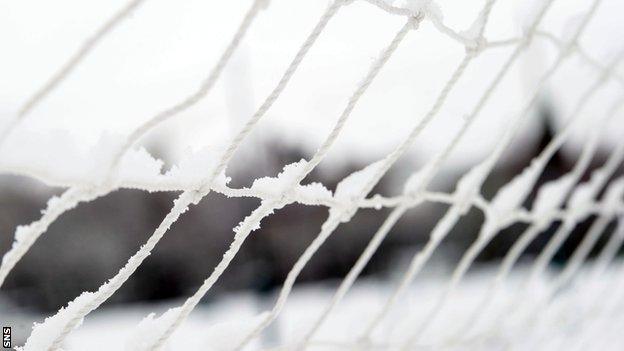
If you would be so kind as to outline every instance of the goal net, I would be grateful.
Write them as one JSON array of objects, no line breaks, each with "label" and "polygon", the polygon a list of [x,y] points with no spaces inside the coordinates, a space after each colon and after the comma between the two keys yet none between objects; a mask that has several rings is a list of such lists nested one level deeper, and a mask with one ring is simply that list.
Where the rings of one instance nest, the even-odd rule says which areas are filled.
[{"label": "goal net", "polygon": [[[617,1],[535,1],[515,33],[499,35],[489,28],[505,21],[500,9],[510,1],[485,0],[462,4],[424,0],[333,0],[318,14],[301,10],[303,15],[315,18],[293,52],[279,52],[289,57],[276,80],[263,91],[260,103],[232,132],[205,152],[191,154],[164,173],[163,162],[138,145],[157,127],[178,118],[210,95],[259,21],[286,4],[257,0],[243,2],[249,7],[231,32],[215,33],[228,38],[209,70],[193,73],[205,76],[199,87],[125,131],[125,137],[103,137],[84,155],[72,149],[61,130],[41,134],[32,115],[38,111],[45,116],[47,103],[64,94],[63,83],[98,57],[97,48],[115,36],[122,36],[126,25],[150,8],[147,0],[133,0],[122,6],[91,33],[54,73],[24,101],[16,113],[4,118],[0,136],[0,168],[3,173],[33,178],[47,185],[65,189],[49,200],[37,221],[16,227],[11,248],[3,254],[0,270],[0,286],[47,229],[65,213],[120,189],[178,193],[173,206],[136,253],[96,290],[82,293],[53,315],[35,325],[22,350],[72,350],[71,338],[92,313],[113,296],[135,273],[178,219],[212,192],[232,198],[257,198],[260,204],[236,225],[228,248],[200,286],[179,305],[143,318],[124,345],[130,350],[179,349],[175,335],[219,280],[255,230],[277,211],[294,204],[327,208],[326,220],[318,224],[318,233],[292,266],[269,309],[256,315],[235,321],[229,328],[204,326],[197,333],[219,334],[210,346],[217,350],[266,349],[260,339],[283,317],[286,330],[297,329],[269,346],[278,349],[412,350],[429,349],[604,349],[621,347],[624,272],[616,258],[624,237],[624,228],[619,221],[623,210],[624,180],[619,174],[624,156],[624,141],[621,136],[624,77],[619,72],[621,52],[616,51],[621,32],[596,34],[595,23],[610,25],[609,10],[617,9]],[[279,123],[303,125],[301,133],[325,133],[307,158],[285,165],[278,175],[255,179],[250,187],[230,187],[227,169],[240,146],[269,119],[274,103],[295,97],[288,94],[289,82],[306,70],[304,63],[326,36],[332,37],[332,21],[346,21],[357,12],[375,14],[395,27],[365,71],[359,73],[359,83],[348,94],[342,109],[315,132],[298,117],[317,114],[290,115]],[[430,100],[407,94],[403,100],[424,106],[406,124],[392,129],[393,114],[406,113],[397,106],[381,106],[376,124],[388,124],[391,135],[382,138],[391,151],[341,180],[333,191],[322,183],[305,181],[356,124],[358,109],[371,108],[366,101],[395,90],[375,90],[375,84],[402,54],[409,55],[396,78],[410,83],[396,82],[435,90]],[[305,317],[289,317],[286,307],[295,300],[299,275],[341,225],[351,220],[360,209],[390,210],[380,227],[370,229],[369,241],[337,288],[304,307]],[[408,248],[409,260],[389,286],[375,287],[374,299],[359,298],[358,279],[394,227],[410,210],[433,202],[447,208],[421,247]],[[545,100],[557,110],[553,136],[526,166],[491,196],[484,195],[484,183],[510,154],[523,152],[526,125],[534,126]],[[484,214],[479,233],[449,274],[431,281],[420,278],[431,257],[470,209]],[[416,145],[431,151],[425,162],[412,170],[395,195],[374,192],[384,175]],[[490,142],[447,193],[431,187],[451,159],[482,138]],[[521,224],[523,231],[499,262],[477,277],[467,273],[480,254],[508,227]],[[574,230],[590,218],[591,224],[560,269],[551,269],[552,260]],[[345,56],[354,43],[344,43],[334,57],[324,57],[332,74],[353,72]],[[573,162],[567,173],[544,183],[544,171],[557,155],[564,153]],[[435,40],[452,44],[451,54],[439,59],[454,64],[442,72],[429,44]],[[462,29],[447,22],[447,10],[455,6],[468,9],[471,16]],[[538,238],[546,241],[541,251],[527,264],[517,265],[524,252]],[[523,94],[499,94],[508,80],[517,79]],[[514,78],[508,76],[532,60],[542,62]],[[553,32],[544,22],[563,23],[564,33]],[[585,42],[607,42],[604,55]],[[568,64],[583,72],[574,77],[564,70]],[[375,123],[361,139],[376,134]],[[418,74],[409,70],[409,62],[417,62]],[[45,122],[55,126],[55,115],[48,115]],[[242,88],[235,101],[247,99]],[[434,78],[425,74],[429,70],[442,73]],[[467,90],[474,99],[460,99]],[[497,51],[496,62],[486,56]],[[555,228],[546,240],[541,234]],[[301,110],[311,107],[301,99]],[[211,45],[209,36],[200,45]],[[375,27],[379,23],[357,24]]]}]

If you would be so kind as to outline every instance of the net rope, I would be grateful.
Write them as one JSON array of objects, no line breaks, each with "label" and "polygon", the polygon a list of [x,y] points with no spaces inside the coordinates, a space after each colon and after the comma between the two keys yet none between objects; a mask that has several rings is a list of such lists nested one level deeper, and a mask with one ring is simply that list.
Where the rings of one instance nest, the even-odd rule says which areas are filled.
[{"label": "net rope", "polygon": [[[523,205],[549,161],[568,139],[579,117],[597,92],[609,82],[624,88],[624,77],[616,70],[620,57],[605,65],[592,57],[578,42],[602,1],[596,0],[583,12],[582,20],[570,38],[563,40],[539,27],[554,0],[545,1],[521,37],[489,42],[484,34],[495,0],[487,0],[474,22],[478,29],[473,37],[448,27],[426,3],[416,10],[396,7],[382,0],[336,0],[328,6],[297,51],[278,82],[255,112],[211,165],[206,165],[205,178],[198,184],[190,184],[174,177],[143,180],[123,175],[124,158],[140,140],[158,125],[178,115],[198,103],[208,95],[256,18],[268,5],[268,0],[254,0],[223,52],[198,89],[179,102],[149,118],[131,133],[113,154],[104,176],[97,181],[65,179],[26,166],[3,168],[1,172],[31,177],[50,185],[68,188],[62,194],[49,200],[40,219],[16,229],[14,245],[4,254],[0,268],[0,287],[15,266],[47,228],[66,212],[119,189],[139,189],[149,192],[172,191],[181,192],[170,211],[143,245],[114,276],[93,293],[85,292],[56,314],[34,329],[24,349],[44,344],[46,350],[58,350],[83,319],[113,295],[132,275],[179,217],[212,191],[233,198],[242,197],[257,198],[262,202],[234,230],[235,234],[222,259],[194,294],[180,306],[173,308],[154,321],[159,327],[157,335],[146,342],[143,350],[161,349],[218,280],[251,233],[259,227],[261,221],[283,207],[296,203],[327,208],[329,213],[318,234],[292,267],[273,306],[235,348],[241,350],[255,340],[281,313],[300,273],[314,255],[341,224],[349,221],[360,208],[392,209],[321,312],[301,339],[285,348],[302,349],[315,345],[372,347],[411,350],[422,344],[422,335],[434,325],[478,255],[501,230],[515,223],[525,223],[529,225],[505,256],[487,292],[464,322],[437,345],[456,345],[471,342],[472,332],[492,305],[521,254],[536,237],[554,222],[560,223],[555,234],[540,253],[513,301],[527,301],[526,292],[545,271],[555,254],[579,222],[591,215],[598,216],[563,269],[547,288],[547,292],[527,309],[524,304],[511,304],[502,309],[485,330],[495,336],[508,323],[520,323],[527,332],[539,333],[546,326],[531,322],[538,313],[551,313],[557,292],[576,278],[597,241],[610,223],[618,219],[618,228],[599,254],[587,279],[598,280],[612,263],[624,239],[624,230],[620,218],[623,212],[624,178],[611,179],[624,158],[624,142],[620,141],[603,164],[585,184],[580,182],[595,154],[601,130],[597,128],[587,135],[579,157],[570,173],[540,187],[537,194],[545,199],[527,210]],[[365,2],[390,15],[405,17],[405,23],[383,49],[352,93],[331,131],[312,157],[288,166],[274,179],[286,181],[279,191],[267,191],[258,187],[232,188],[227,185],[225,170],[239,146],[256,127],[279,97],[331,20],[354,1]],[[466,48],[465,54],[449,77],[426,114],[417,121],[407,137],[387,156],[343,180],[334,194],[319,197],[307,191],[302,182],[321,163],[341,132],[355,107],[410,32],[417,30],[423,21],[429,21],[441,33]],[[350,345],[315,339],[315,335],[348,292],[393,227],[407,211],[423,203],[445,203],[449,208],[433,229],[426,245],[415,253],[399,281],[357,339]],[[535,39],[551,43],[560,53],[540,78],[535,89],[521,109],[510,121],[502,137],[490,154],[462,177],[452,193],[436,192],[426,189],[520,56]],[[480,195],[483,184],[540,98],[543,88],[573,55],[597,71],[596,81],[590,83],[555,137],[521,174],[500,189],[491,201]],[[402,194],[395,196],[369,195],[374,187],[415,141],[443,107],[447,98],[472,62],[484,51],[499,47],[513,47],[512,51],[444,149],[411,175]],[[471,207],[486,214],[477,239],[465,252],[441,295],[405,339],[396,343],[376,342],[373,336],[450,231]],[[26,101],[17,115],[0,134],[0,146],[39,103],[50,96],[97,45],[143,4],[145,0],[135,0],[128,3],[96,30],[52,77]],[[624,291],[624,272],[611,289],[603,288],[601,303],[595,298],[596,307],[586,307],[585,314],[608,315],[620,305]],[[605,327],[597,323],[576,337],[579,345],[585,344]],[[620,113],[623,100],[614,103],[598,126]],[[354,189],[341,190],[341,184],[351,183],[356,176],[366,180]]]}]

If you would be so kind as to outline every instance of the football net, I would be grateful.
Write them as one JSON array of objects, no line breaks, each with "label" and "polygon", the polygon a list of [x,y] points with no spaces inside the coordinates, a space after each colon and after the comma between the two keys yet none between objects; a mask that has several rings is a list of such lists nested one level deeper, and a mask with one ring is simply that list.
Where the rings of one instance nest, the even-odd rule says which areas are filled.
[{"label": "football net", "polygon": [[[55,314],[35,325],[23,350],[59,350],[88,315],[102,305],[130,278],[176,221],[212,191],[230,197],[251,197],[259,199],[261,204],[237,225],[229,247],[198,289],[181,304],[158,316],[148,315],[138,326],[128,348],[139,350],[155,350],[167,347],[169,340],[224,273],[250,235],[274,212],[295,203],[328,208],[327,220],[320,224],[318,234],[292,266],[272,307],[229,336],[236,350],[258,345],[257,340],[280,316],[303,269],[340,225],[350,221],[360,208],[392,209],[343,280],[298,338],[277,346],[286,349],[326,348],[333,349],[392,349],[401,350],[486,347],[542,345],[555,339],[563,345],[587,346],[623,324],[618,314],[624,291],[624,274],[614,261],[624,238],[624,228],[618,220],[623,211],[624,179],[615,177],[624,157],[624,139],[609,147],[608,157],[585,181],[583,177],[594,163],[607,122],[621,118],[622,98],[616,99],[603,115],[593,115],[592,128],[587,129],[571,171],[535,189],[545,167],[570,138],[596,93],[607,84],[624,85],[624,78],[617,72],[620,56],[603,65],[578,42],[603,1],[593,0],[581,13],[564,39],[539,27],[555,0],[544,0],[529,20],[522,36],[494,41],[484,35],[497,0],[486,0],[469,29],[460,32],[446,25],[439,9],[433,1],[337,0],[331,2],[305,38],[269,94],[226,146],[162,174],[151,166],[154,159],[145,151],[135,144],[157,126],[194,106],[208,95],[259,14],[272,10],[267,0],[254,0],[230,41],[198,89],[174,105],[152,116],[122,140],[109,141],[96,156],[99,166],[89,179],[64,179],[12,158],[2,164],[2,172],[28,176],[67,190],[49,200],[39,220],[17,227],[12,247],[3,256],[0,271],[0,285],[45,230],[64,213],[124,187],[149,191],[180,191],[169,212],[146,241],[124,266],[95,291],[82,293]],[[328,135],[310,158],[286,165],[278,176],[256,179],[249,188],[228,187],[227,167],[241,143],[248,138],[282,94],[319,37],[325,34],[329,22],[357,1],[390,15],[405,19],[403,25],[381,51],[353,91]],[[464,58],[457,63],[426,113],[418,117],[409,134],[387,156],[344,178],[333,192],[320,183],[305,183],[306,177],[321,163],[346,126],[351,114],[404,39],[424,25],[430,25],[465,49]],[[378,306],[361,306],[368,311],[364,327],[350,340],[320,338],[319,331],[332,316],[395,224],[410,210],[427,202],[449,206],[428,237],[426,245],[415,250],[406,269]],[[501,137],[483,160],[464,174],[450,193],[429,190],[431,182],[487,104],[512,67],[534,41],[543,41],[557,49],[557,56],[537,78],[534,89],[518,111],[508,119]],[[572,58],[586,62],[595,72],[554,137],[527,166],[489,200],[481,194],[484,183],[533,111],[553,76]],[[418,138],[438,114],[470,65],[485,51],[502,47],[512,48],[501,66],[491,68],[495,73],[474,105],[466,106],[461,126],[446,142],[444,147],[408,178],[400,195],[386,196],[371,193],[380,180]],[[477,239],[467,248],[442,290],[427,309],[402,311],[413,319],[399,335],[388,336],[386,324],[397,315],[420,272],[462,217],[473,207],[485,214]],[[42,87],[36,90],[2,132],[0,142],[6,147],[19,143],[17,131],[32,111],[60,85],[102,40],[142,6],[145,0],[133,0],[100,26]],[[466,274],[481,252],[504,229],[520,222],[527,227],[484,282],[487,291],[458,315],[443,312],[454,303]],[[521,255],[535,239],[555,222],[559,225],[527,270],[523,270],[519,287],[511,293],[504,289]],[[549,270],[550,262],[578,224],[592,216],[596,217],[562,269],[552,275]],[[591,252],[613,222],[619,223],[593,261],[588,261]],[[556,338],[565,328],[574,330],[573,337]],[[532,192],[538,193],[529,209],[524,205]],[[436,324],[445,326],[438,334],[429,332]]]}]

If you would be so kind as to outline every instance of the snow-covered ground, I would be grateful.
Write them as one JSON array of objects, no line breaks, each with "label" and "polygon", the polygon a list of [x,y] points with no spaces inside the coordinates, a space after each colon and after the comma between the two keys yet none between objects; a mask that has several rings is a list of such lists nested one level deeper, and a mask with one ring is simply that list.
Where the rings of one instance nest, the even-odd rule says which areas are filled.
[{"label": "snow-covered ground", "polygon": [[[512,275],[489,303],[476,310],[490,287],[496,267],[482,267],[469,275],[452,296],[448,304],[431,324],[419,342],[416,350],[503,350],[621,350],[622,340],[619,331],[624,324],[621,313],[624,284],[622,263],[617,263],[599,279],[589,280],[586,270],[576,282],[559,292],[555,300],[543,300],[557,272],[552,271],[528,290],[517,290],[525,277],[526,267],[521,267]],[[378,349],[395,350],[416,330],[448,284],[448,274],[438,270],[422,276],[399,301],[372,335],[367,347],[361,337],[372,318],[386,300],[396,282],[391,280],[361,280],[336,307],[310,343],[310,350]],[[262,312],[269,309],[275,296],[260,296],[249,293],[229,293],[199,307],[172,337],[168,345],[168,350],[232,350],[258,322]],[[170,301],[157,304],[130,304],[99,309],[86,319],[84,323],[67,341],[65,350],[114,350],[135,346],[142,336],[136,334],[136,325],[151,311],[159,314],[179,301]],[[296,347],[330,299],[337,282],[327,282],[299,286],[293,293],[279,318],[249,349],[287,349]]]},{"label": "snow-covered ground", "polygon": [[[207,2],[198,0],[181,3],[154,0],[143,5],[134,15],[111,33],[66,80],[22,121],[0,150],[1,171],[29,175],[61,186],[99,179],[118,140],[150,117],[188,95],[200,84],[230,37],[250,2]],[[380,281],[361,281],[314,337],[311,347],[400,347],[416,326],[431,323],[421,341],[424,349],[487,347],[501,350],[509,340],[518,349],[583,347],[583,337],[596,349],[617,348],[619,317],[610,313],[623,307],[610,295],[620,293],[620,268],[597,280],[581,280],[549,303],[542,301],[550,276],[528,291],[505,285],[500,302],[473,328],[473,334],[462,330],[479,298],[488,288],[492,272],[473,275],[453,296],[435,323],[427,312],[445,285],[446,275],[424,277],[392,311],[369,345],[355,342],[394,284]],[[200,180],[206,150],[213,152],[223,147],[269,93],[301,43],[327,5],[326,1],[274,1],[261,13],[209,98],[174,120],[164,123],[149,138],[166,141],[165,151],[181,166],[162,176],[160,163],[140,149],[131,151],[122,164],[121,177],[142,183],[154,177],[190,183]],[[341,9],[306,58],[290,84],[248,141],[277,141],[285,146],[301,146],[311,154],[331,129],[345,103],[380,51],[387,45],[404,20],[361,0]],[[465,53],[465,48],[427,22],[406,38],[359,103],[322,167],[355,159],[370,163],[387,155],[425,114]],[[0,4],[0,41],[5,49],[0,66],[0,122],[9,126],[22,103],[52,74],[95,26],[122,4],[120,0],[95,3],[65,0],[57,2],[16,2]],[[529,99],[539,79],[558,55],[552,43],[542,37],[511,69],[444,167],[465,169],[481,160],[500,139],[503,130]],[[621,2],[612,1],[600,8],[579,43],[594,65],[576,55],[567,62],[543,91],[543,104],[551,107],[560,126],[568,118],[586,90],[622,46]],[[447,146],[515,46],[508,45],[486,50],[472,63],[436,117],[411,148],[408,156],[421,161]],[[248,294],[224,297],[195,311],[169,342],[172,349],[230,349],[256,324],[267,304]],[[67,341],[68,350],[112,349],[111,342],[136,346],[134,327],[147,312],[161,308],[147,305],[97,310]],[[332,293],[325,285],[298,288],[262,347],[296,344]],[[567,148],[576,151],[589,126],[602,125],[601,117],[621,95],[622,82],[617,61],[607,82],[581,112],[583,123]],[[530,4],[501,0],[496,4],[485,36],[491,41],[517,39],[522,33],[525,13],[535,13]],[[587,8],[589,0],[557,1],[541,29],[565,42],[576,15]],[[459,31],[469,28],[481,7],[473,2],[439,1],[445,24]],[[538,110],[533,108],[506,156],[537,147]],[[601,144],[607,148],[624,133],[621,115],[616,116],[605,129]],[[595,346],[596,339],[606,346]]]}]

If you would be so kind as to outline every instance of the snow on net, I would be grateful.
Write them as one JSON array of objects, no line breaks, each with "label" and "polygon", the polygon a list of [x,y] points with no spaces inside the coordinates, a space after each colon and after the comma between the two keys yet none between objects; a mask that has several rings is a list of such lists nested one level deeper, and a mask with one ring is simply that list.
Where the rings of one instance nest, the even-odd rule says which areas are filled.
[{"label": "snow on net", "polygon": [[[50,185],[67,187],[64,193],[49,200],[39,220],[16,228],[14,246],[3,256],[0,268],[0,285],[25,253],[56,219],[69,210],[123,187],[151,191],[181,191],[172,208],[154,232],[119,272],[94,292],[84,292],[57,313],[35,326],[23,350],[61,350],[68,335],[127,281],[179,217],[212,191],[231,197],[255,197],[262,201],[234,230],[235,235],[223,258],[195,293],[182,304],[159,316],[147,315],[127,344],[130,350],[161,349],[217,281],[251,233],[273,212],[292,203],[327,207],[328,213],[318,235],[294,264],[272,309],[224,330],[220,344],[227,349],[241,349],[252,343],[281,313],[303,268],[341,223],[349,222],[358,209],[392,207],[391,213],[375,233],[357,261],[305,333],[284,347],[298,349],[323,345],[331,348],[414,349],[420,346],[456,348],[510,342],[526,345],[547,338],[558,316],[571,312],[562,307],[578,301],[557,293],[576,278],[579,286],[610,274],[605,286],[590,285],[596,298],[577,308],[583,318],[611,318],[623,286],[617,274],[606,272],[624,238],[622,227],[612,236],[589,273],[577,274],[606,226],[623,213],[624,179],[609,182],[624,157],[624,142],[619,140],[603,165],[584,183],[580,182],[596,151],[603,127],[618,114],[623,101],[620,96],[603,116],[595,116],[594,128],[587,135],[572,171],[542,186],[531,209],[522,207],[550,159],[570,137],[582,111],[604,85],[614,83],[624,87],[624,79],[617,73],[618,55],[607,66],[598,62],[581,46],[579,41],[602,1],[595,0],[569,23],[567,32],[560,38],[539,28],[554,0],[545,0],[533,11],[521,37],[492,41],[484,37],[489,19],[497,0],[487,0],[467,30],[457,31],[445,24],[441,8],[432,0],[335,0],[329,5],[300,46],[281,77],[259,107],[224,148],[204,150],[189,154],[176,166],[163,174],[163,163],[143,149],[134,147],[138,140],[156,126],[187,110],[208,95],[260,12],[268,8],[268,0],[255,0],[242,20],[233,37],[198,89],[171,107],[159,112],[124,138],[104,137],[91,149],[81,154],[61,132],[43,137],[26,135],[18,128],[41,101],[54,91],[103,40],[146,1],[134,0],[124,6],[91,35],[64,65],[23,105],[16,117],[3,127],[0,141],[3,150],[0,166],[1,172],[32,176]],[[329,134],[310,159],[286,165],[278,176],[256,179],[250,188],[229,188],[226,168],[240,144],[249,136],[281,95],[307,55],[333,18],[356,1],[367,3],[390,16],[403,16],[404,24],[376,58],[350,96]],[[334,194],[320,183],[300,184],[323,159],[341,134],[352,112],[402,42],[427,21],[443,34],[465,48],[465,55],[452,71],[427,112],[390,154],[341,180]],[[358,336],[346,341],[316,339],[327,318],[336,310],[390,230],[406,211],[425,202],[447,203],[450,207],[434,228],[425,247],[415,253],[400,281],[383,302],[372,308]],[[453,193],[432,192],[427,189],[443,164],[478,117],[521,54],[536,40],[544,40],[557,48],[557,57],[537,80],[532,94],[508,121],[506,129],[488,156],[460,178]],[[532,162],[489,201],[481,196],[482,185],[512,141],[520,125],[528,119],[546,85],[571,56],[583,61],[595,70],[593,81],[588,82],[556,136]],[[438,153],[409,177],[402,194],[394,197],[370,196],[373,188],[435,118],[470,65],[483,51],[510,46],[510,54],[485,88],[475,106],[468,107],[461,126]],[[378,332],[436,249],[464,214],[474,206],[486,215],[477,240],[469,247],[430,310],[414,311],[414,319],[393,338],[378,337]],[[481,250],[503,229],[515,223],[529,224],[490,279],[488,292],[468,313],[465,322],[442,333],[427,333],[440,318],[453,318],[443,312],[447,305],[454,304],[457,287]],[[553,221],[562,223],[528,272],[520,290],[505,293],[504,284],[524,248]],[[544,281],[546,267],[576,224],[591,215],[598,217],[562,272],[549,282]],[[47,138],[55,140],[56,149],[47,152],[67,156],[67,160],[82,160],[80,168],[64,160],[43,158],[39,151]],[[581,346],[603,330],[598,323],[577,331],[576,339]],[[487,315],[501,295],[510,295],[513,302]],[[532,317],[552,315],[533,324]]]}]

